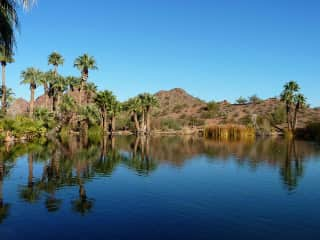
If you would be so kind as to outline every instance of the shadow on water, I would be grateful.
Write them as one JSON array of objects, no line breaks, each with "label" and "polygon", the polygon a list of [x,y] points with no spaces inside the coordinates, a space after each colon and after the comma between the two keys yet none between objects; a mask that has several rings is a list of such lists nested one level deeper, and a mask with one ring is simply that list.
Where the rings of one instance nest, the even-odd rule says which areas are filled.
[{"label": "shadow on water", "polygon": [[[304,173],[304,162],[312,157],[320,155],[320,148],[311,143],[296,141],[287,141],[280,139],[259,139],[255,141],[237,142],[230,142],[207,140],[195,137],[112,137],[107,136],[91,141],[73,138],[66,142],[62,143],[57,140],[49,141],[41,140],[37,142],[13,145],[5,145],[0,148],[0,223],[10,215],[10,203],[7,203],[2,191],[4,181],[21,157],[26,156],[28,162],[25,177],[25,185],[19,187],[19,198],[30,204],[38,202],[43,199],[44,205],[48,212],[57,212],[61,207],[63,200],[56,196],[56,192],[63,187],[73,187],[78,189],[78,197],[70,202],[70,209],[82,215],[89,214],[94,207],[95,199],[87,195],[86,184],[97,176],[107,177],[112,175],[117,166],[122,165],[142,176],[147,176],[151,174],[162,164],[167,164],[178,167],[182,167],[191,160],[195,160],[200,156],[204,156],[211,163],[232,161],[239,165],[246,165],[253,169],[257,169],[261,165],[270,165],[278,170],[285,188],[289,191],[295,190]],[[42,173],[40,178],[34,178],[34,163],[40,164],[42,168]]]}]

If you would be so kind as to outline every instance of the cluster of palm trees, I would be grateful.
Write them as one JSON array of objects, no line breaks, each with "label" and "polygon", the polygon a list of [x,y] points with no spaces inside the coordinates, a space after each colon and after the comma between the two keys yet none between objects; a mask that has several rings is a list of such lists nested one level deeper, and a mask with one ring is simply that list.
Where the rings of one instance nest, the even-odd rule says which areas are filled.
[{"label": "cluster of palm trees", "polygon": [[55,112],[57,111],[62,99],[63,94],[68,90],[72,92],[79,91],[79,97],[78,101],[79,105],[83,105],[83,89],[89,94],[93,94],[91,92],[96,90],[96,86],[92,83],[87,85],[86,82],[88,78],[88,74],[89,70],[93,69],[97,69],[95,59],[87,54],[85,54],[77,58],[74,63],[74,66],[80,70],[81,70],[81,79],[73,76],[63,77],[58,72],[58,67],[64,63],[64,59],[58,52],[54,52],[48,56],[48,64],[53,66],[53,69],[47,72],[42,72],[38,69],[34,68],[28,68],[21,73],[22,84],[28,84],[30,87],[30,100],[29,115],[33,117],[34,109],[34,95],[35,91],[38,86],[43,86],[44,90],[45,108]]},{"label": "cluster of palm trees", "polygon": [[300,87],[297,82],[293,81],[290,81],[284,85],[284,89],[282,93],[281,94],[281,100],[285,103],[286,109],[287,120],[288,134],[293,136],[295,133],[297,127],[298,119],[298,114],[300,110],[306,106],[306,97],[302,94],[298,91],[300,91]]},{"label": "cluster of palm trees", "polygon": [[81,77],[70,76],[64,77],[58,73],[58,67],[64,64],[64,57],[55,51],[48,56],[48,64],[53,66],[53,69],[43,72],[35,68],[28,68],[21,73],[21,84],[29,84],[30,92],[29,117],[40,114],[41,110],[35,108],[35,91],[37,87],[42,86],[44,90],[44,104],[42,104],[42,108],[51,113],[60,121],[61,125],[76,123],[81,125],[80,129],[87,129],[90,124],[99,123],[104,132],[116,132],[116,117],[123,111],[129,111],[135,124],[135,133],[150,133],[151,129],[151,109],[159,104],[155,96],[148,93],[144,93],[121,104],[112,92],[107,90],[98,92],[95,83],[88,82],[89,70],[97,70],[96,60],[87,54],[78,57],[74,62],[74,67],[80,71]]}]

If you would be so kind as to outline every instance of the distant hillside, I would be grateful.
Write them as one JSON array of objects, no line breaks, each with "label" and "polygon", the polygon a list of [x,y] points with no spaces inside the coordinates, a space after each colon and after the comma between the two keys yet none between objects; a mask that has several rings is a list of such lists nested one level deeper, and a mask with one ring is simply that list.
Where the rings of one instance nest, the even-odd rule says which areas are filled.
[{"label": "distant hillside", "polygon": [[[285,110],[284,105],[278,98],[272,98],[260,101],[256,103],[238,104],[232,104],[226,101],[207,103],[199,99],[192,96],[182,89],[177,88],[167,91],[161,91],[155,94],[159,100],[160,104],[160,107],[154,111],[155,125],[158,128],[164,122],[168,122],[168,125],[175,125],[172,127],[184,126],[188,125],[197,126],[211,124],[239,124],[246,125],[256,121],[260,124],[267,124],[267,119],[278,127],[284,127],[285,115]],[[298,127],[304,127],[309,122],[320,120],[320,109],[318,108],[313,109],[309,108],[302,111],[299,115]],[[174,124],[172,120],[176,121]]]}]

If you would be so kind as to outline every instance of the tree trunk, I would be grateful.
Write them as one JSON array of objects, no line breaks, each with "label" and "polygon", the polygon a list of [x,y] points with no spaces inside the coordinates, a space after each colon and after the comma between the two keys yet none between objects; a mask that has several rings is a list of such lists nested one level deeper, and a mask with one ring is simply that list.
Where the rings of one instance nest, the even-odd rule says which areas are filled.
[{"label": "tree trunk", "polygon": [[48,104],[49,92],[48,85],[46,84],[44,84],[44,88],[45,100],[45,108],[48,109]]},{"label": "tree trunk", "polygon": [[140,125],[140,132],[144,133],[145,131],[145,111],[142,111],[142,113]]},{"label": "tree trunk", "polygon": [[293,131],[295,131],[297,123],[297,116],[299,109],[300,105],[299,107],[299,103],[298,102],[295,108],[294,116],[293,123]]},{"label": "tree trunk", "polygon": [[52,98],[52,109],[54,113],[57,109],[57,96],[54,95]]},{"label": "tree trunk", "polygon": [[34,112],[34,94],[35,90],[34,87],[31,87],[30,90],[31,91],[30,100],[29,116],[32,117]]},{"label": "tree trunk", "polygon": [[3,113],[6,113],[7,104],[5,103],[7,102],[6,99],[6,63],[4,62],[1,63],[2,69],[2,109]]},{"label": "tree trunk", "polygon": [[107,131],[107,119],[106,112],[104,112],[103,115],[103,131],[105,135]]},{"label": "tree trunk", "polygon": [[111,131],[114,132],[115,132],[116,128],[116,121],[115,116],[112,116],[111,121]]},{"label": "tree trunk", "polygon": [[137,134],[140,130],[139,123],[138,119],[137,114],[138,113],[134,112],[134,118]]},{"label": "tree trunk", "polygon": [[146,112],[146,132],[149,134],[151,130],[150,114],[150,110],[152,109],[148,108]]},{"label": "tree trunk", "polygon": [[82,87],[83,83],[84,82],[81,82],[79,92],[79,98],[78,103],[79,101],[79,105],[81,105],[82,99],[82,91],[83,85]]}]

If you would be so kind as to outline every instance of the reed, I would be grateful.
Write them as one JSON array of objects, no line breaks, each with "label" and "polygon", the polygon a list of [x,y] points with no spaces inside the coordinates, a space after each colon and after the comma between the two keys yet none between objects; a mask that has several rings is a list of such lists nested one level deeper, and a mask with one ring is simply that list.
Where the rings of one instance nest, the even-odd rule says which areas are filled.
[{"label": "reed", "polygon": [[219,139],[224,140],[233,140],[250,139],[255,138],[256,134],[256,132],[254,128],[240,125],[213,125],[205,127],[204,132],[204,136],[207,138]]}]

